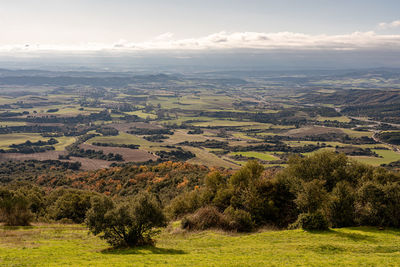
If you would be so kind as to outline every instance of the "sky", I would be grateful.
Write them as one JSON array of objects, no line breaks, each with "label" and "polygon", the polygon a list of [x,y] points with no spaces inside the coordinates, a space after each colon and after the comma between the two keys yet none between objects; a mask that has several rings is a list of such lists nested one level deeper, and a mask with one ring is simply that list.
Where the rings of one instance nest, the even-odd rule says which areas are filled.
[{"label": "sky", "polygon": [[238,50],[249,55],[264,53],[272,55],[277,59],[279,53],[290,53],[292,58],[317,57],[326,59],[325,55],[331,55],[335,59],[339,51],[344,58],[354,56],[362,66],[361,59],[368,56],[370,65],[381,65],[400,66],[400,60],[396,60],[400,52],[400,0],[206,0],[22,0],[0,0],[0,57],[35,57],[47,55],[85,54],[121,56],[125,54],[152,55],[159,53],[171,53],[177,57],[190,57],[195,53],[217,52],[221,54]]},{"label": "sky", "polygon": [[341,49],[350,48],[345,45],[341,47],[339,43],[349,43],[360,47],[392,44],[397,45],[400,39],[400,1],[388,0],[281,0],[277,1],[261,0],[150,0],[142,1],[128,0],[0,0],[0,46],[3,50],[17,47],[28,49],[75,49],[79,50],[94,49],[196,49],[243,47],[256,48],[287,47],[298,48],[314,46],[322,47],[331,46]]}]

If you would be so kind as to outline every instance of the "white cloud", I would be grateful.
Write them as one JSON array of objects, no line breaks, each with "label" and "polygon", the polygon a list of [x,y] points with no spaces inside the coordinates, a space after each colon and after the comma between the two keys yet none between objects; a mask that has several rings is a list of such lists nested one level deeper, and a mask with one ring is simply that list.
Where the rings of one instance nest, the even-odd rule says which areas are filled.
[{"label": "white cloud", "polygon": [[173,38],[174,34],[170,32],[165,32],[167,33],[164,33],[156,37],[155,40],[162,41],[168,40]]},{"label": "white cloud", "polygon": [[400,20],[396,20],[388,23],[384,22],[378,24],[378,28],[381,29],[391,29],[395,28],[400,27]]},{"label": "white cloud", "polygon": [[17,45],[8,45],[0,46],[0,52],[20,53],[41,52],[57,52],[61,51],[70,52],[120,52],[155,51],[195,51],[218,50],[241,49],[280,50],[359,50],[374,49],[383,50],[387,49],[400,50],[400,35],[388,35],[378,34],[372,31],[366,32],[355,32],[350,34],[336,35],[311,35],[299,33],[287,32],[268,33],[256,32],[227,32],[223,31],[199,38],[174,39],[172,33],[165,33],[147,42],[130,42],[125,40],[121,40],[112,44],[101,44],[95,43],[64,46],[62,45],[29,45],[25,44]]}]

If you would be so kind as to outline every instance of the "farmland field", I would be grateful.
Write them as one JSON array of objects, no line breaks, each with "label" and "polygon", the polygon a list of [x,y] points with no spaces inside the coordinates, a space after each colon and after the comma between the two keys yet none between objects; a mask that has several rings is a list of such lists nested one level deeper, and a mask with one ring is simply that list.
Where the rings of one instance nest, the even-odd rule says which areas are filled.
[{"label": "farmland field", "polygon": [[270,161],[278,159],[278,158],[272,155],[266,153],[254,152],[233,152],[229,154],[234,156],[237,155],[238,155],[251,158],[256,158],[261,160]]},{"label": "farmland field", "polygon": [[[28,140],[32,142],[49,140],[52,136],[59,142],[47,148],[40,144],[34,149],[28,145],[22,153],[1,156],[2,160],[11,159],[48,158],[45,149],[53,149],[60,154],[74,157],[79,154],[79,162],[105,160],[108,154],[124,154],[126,159],[121,162],[143,162],[138,158],[156,160],[180,160],[212,167],[237,168],[249,158],[256,158],[268,167],[284,167],[291,154],[311,155],[317,151],[328,150],[345,153],[355,159],[374,166],[399,162],[398,148],[380,141],[376,137],[382,132],[399,130],[396,112],[400,99],[395,91],[376,90],[376,79],[370,79],[373,75],[381,79],[379,71],[375,74],[360,72],[363,78],[357,79],[350,73],[341,78],[335,75],[321,76],[315,74],[303,73],[304,78],[293,88],[292,79],[297,79],[297,75],[262,72],[255,77],[245,72],[239,74],[213,72],[206,74],[175,75],[171,74],[132,76],[133,82],[113,82],[113,76],[126,77],[127,73],[71,73],[59,71],[46,73],[41,84],[5,84],[4,96],[0,97],[0,147],[5,155],[12,144],[20,145]],[[124,145],[138,146],[143,153],[165,156],[161,157],[133,156],[134,151],[128,151]],[[367,82],[370,89],[355,90],[351,83]],[[89,155],[92,143],[104,143],[95,150],[105,155]],[[72,78],[71,84],[64,84],[65,80],[46,81],[58,75]],[[393,80],[387,79],[379,85],[396,85]],[[95,79],[103,79],[107,86],[99,87]],[[83,151],[73,154],[70,149],[79,146]],[[114,163],[111,155],[107,164],[102,163],[97,166],[108,166]],[[371,105],[385,112],[376,112],[368,110]],[[38,156],[33,155],[32,151],[41,151]],[[85,75],[94,79],[92,85]],[[176,158],[173,153],[178,153],[182,158]],[[20,79],[28,79],[23,73]]]},{"label": "farmland field", "polygon": [[20,133],[16,134],[6,134],[0,135],[0,149],[7,149],[9,145],[23,143],[29,140],[33,142],[45,139],[40,134],[36,133]]}]

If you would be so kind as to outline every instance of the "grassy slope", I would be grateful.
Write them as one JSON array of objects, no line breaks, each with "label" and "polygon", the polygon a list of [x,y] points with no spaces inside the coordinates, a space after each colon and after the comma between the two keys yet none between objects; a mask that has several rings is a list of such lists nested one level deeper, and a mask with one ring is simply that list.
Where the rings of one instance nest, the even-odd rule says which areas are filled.
[{"label": "grassy slope", "polygon": [[231,235],[213,232],[192,233],[187,235],[163,233],[159,238],[156,248],[149,247],[145,248],[114,250],[107,250],[108,246],[105,242],[88,234],[84,227],[75,225],[62,226],[58,225],[41,225],[30,228],[22,228],[14,230],[0,230],[0,265],[14,266],[144,266],[166,265],[171,266],[318,266],[334,265],[339,266],[396,266],[400,261],[400,230],[390,230],[380,231],[373,228],[351,228],[337,229],[322,233],[311,233],[300,230],[276,231],[268,231],[259,233],[242,235]]}]

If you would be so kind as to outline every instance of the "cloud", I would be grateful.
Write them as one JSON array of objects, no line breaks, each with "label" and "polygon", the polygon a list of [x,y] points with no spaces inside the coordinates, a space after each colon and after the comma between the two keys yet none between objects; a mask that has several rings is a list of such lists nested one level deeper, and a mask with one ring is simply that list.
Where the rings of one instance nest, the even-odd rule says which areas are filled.
[{"label": "cloud", "polygon": [[[104,44],[92,43],[66,46],[62,45],[29,44],[11,45],[0,46],[0,52],[19,53],[48,52],[133,52],[160,51],[199,51],[222,50],[243,49],[266,50],[287,50],[291,51],[308,50],[330,51],[355,50],[396,50],[400,51],[400,35],[390,35],[378,34],[374,31],[362,32],[356,32],[348,34],[338,35],[310,35],[301,33],[285,32],[268,33],[258,32],[227,32],[223,31],[198,38],[175,39],[173,34],[168,32],[160,35],[146,42],[130,42],[126,40],[120,40],[112,44]],[[390,23],[390,25],[400,25],[400,21]]]},{"label": "cloud", "polygon": [[384,22],[378,24],[378,28],[381,29],[391,29],[395,28],[400,27],[400,20],[396,20],[388,23]]},{"label": "cloud", "polygon": [[162,41],[168,40],[173,38],[174,34],[170,32],[165,32],[167,33],[164,33],[156,37],[155,40]]}]

